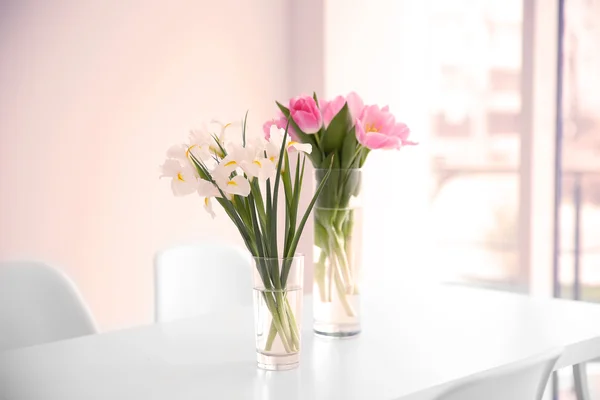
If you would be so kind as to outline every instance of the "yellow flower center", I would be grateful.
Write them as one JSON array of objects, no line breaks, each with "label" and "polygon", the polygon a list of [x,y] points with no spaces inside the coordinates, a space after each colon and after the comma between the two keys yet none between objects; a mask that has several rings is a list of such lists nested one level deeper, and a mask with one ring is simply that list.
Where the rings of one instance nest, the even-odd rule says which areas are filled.
[{"label": "yellow flower center", "polygon": [[299,143],[295,141],[290,141],[287,145],[288,148],[293,146]]},{"label": "yellow flower center", "polygon": [[367,133],[372,132],[379,132],[378,128],[374,125],[376,124],[368,124],[368,122],[365,126],[365,130]]},{"label": "yellow flower center", "polygon": [[275,156],[271,156],[270,158],[269,156],[269,160],[273,162],[275,162]]},{"label": "yellow flower center", "polygon": [[207,207],[209,204],[209,199],[210,198],[206,197],[204,202]]},{"label": "yellow flower center", "polygon": [[254,160],[253,163],[254,164],[258,165],[259,168],[262,168],[262,165],[258,160]]},{"label": "yellow flower center", "polygon": [[239,186],[238,185],[235,181],[231,180],[227,182],[227,185],[235,186]]},{"label": "yellow flower center", "polygon": [[228,162],[225,165],[225,167],[228,167],[233,165],[237,165],[237,162],[233,160]]},{"label": "yellow flower center", "polygon": [[178,172],[177,177],[178,180],[184,182],[185,182],[185,180],[181,172]]}]

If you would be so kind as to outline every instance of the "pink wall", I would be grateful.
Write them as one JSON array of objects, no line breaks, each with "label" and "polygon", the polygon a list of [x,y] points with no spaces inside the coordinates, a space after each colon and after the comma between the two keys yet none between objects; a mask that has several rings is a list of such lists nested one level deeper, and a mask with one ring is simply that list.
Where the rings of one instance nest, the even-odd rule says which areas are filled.
[{"label": "pink wall", "polygon": [[[123,2],[87,1],[21,1],[3,2],[0,19],[0,254],[1,260],[29,257],[44,260],[62,268],[76,281],[103,331],[151,321],[153,294],[152,256],[156,250],[175,243],[211,236],[238,243],[237,233],[223,213],[214,222],[203,212],[198,197],[172,198],[167,181],[158,180],[158,168],[169,145],[185,138],[192,124],[214,116],[224,119],[239,118],[249,107],[251,121],[257,128],[274,112],[273,99],[286,99],[291,93],[287,22],[290,12],[285,1],[262,0],[209,2],[144,0]],[[300,250],[309,253],[311,238],[306,236]]]}]

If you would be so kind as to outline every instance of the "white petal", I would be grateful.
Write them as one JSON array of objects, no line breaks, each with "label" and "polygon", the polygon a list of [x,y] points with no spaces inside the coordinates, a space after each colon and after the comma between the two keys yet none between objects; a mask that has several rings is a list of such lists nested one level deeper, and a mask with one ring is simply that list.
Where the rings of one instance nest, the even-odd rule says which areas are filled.
[{"label": "white petal", "polygon": [[191,145],[198,145],[200,146],[209,144],[213,139],[208,131],[208,129],[204,123],[200,129],[195,129],[190,131],[189,140]]},{"label": "white petal", "polygon": [[179,179],[179,176],[172,179],[171,187],[173,192],[175,196],[183,196],[188,195],[193,193],[197,190],[197,186],[195,181],[187,181]]},{"label": "white petal", "polygon": [[246,161],[242,161],[241,167],[248,177],[251,178],[259,176],[260,170],[260,165],[257,165],[253,160],[252,162]]},{"label": "white petal", "polygon": [[312,152],[312,148],[311,144],[305,143],[301,143],[293,141],[290,141],[287,146],[288,146],[288,149],[292,148],[292,149],[309,154]]},{"label": "white petal", "polygon": [[274,143],[275,145],[279,144],[280,146],[282,142],[285,134],[285,129],[279,128],[276,125],[272,125],[270,129],[270,137],[269,142]]},{"label": "white petal", "polygon": [[216,215],[213,209],[212,204],[210,197],[206,197],[204,200],[204,209],[210,214],[213,219],[217,216]]},{"label": "white petal", "polygon": [[187,146],[186,146],[182,144],[177,144],[179,145],[174,145],[170,147],[167,151],[167,157],[173,159],[181,160],[185,160],[186,158],[186,154]]},{"label": "white petal", "polygon": [[210,153],[208,145],[204,145],[192,144],[187,148],[188,155],[191,154],[198,160],[204,162],[206,162],[211,159],[211,153]]},{"label": "white petal", "polygon": [[266,146],[266,150],[267,158],[276,163],[279,158],[281,142],[279,142],[279,147],[275,144],[273,142],[269,142]]},{"label": "white petal", "polygon": [[226,187],[224,191],[230,194],[243,196],[247,196],[250,192],[250,185],[247,179],[240,175],[237,175],[226,183]]},{"label": "white petal", "polygon": [[179,172],[182,168],[182,167],[181,163],[177,160],[173,159],[169,159],[165,161],[165,163],[161,166],[160,167],[161,173],[160,177],[172,177],[170,178],[176,177]]},{"label": "white petal", "polygon": [[236,158],[231,155],[228,155],[220,162],[219,167],[220,167],[224,174],[229,175],[238,168],[242,167],[241,166],[240,163]]},{"label": "white petal", "polygon": [[206,180],[202,179],[201,178],[198,182],[197,187],[198,194],[203,197],[213,197],[221,195],[217,187],[212,183]]},{"label": "white petal", "polygon": [[222,164],[220,164],[215,167],[211,173],[212,178],[213,178],[218,186],[223,190],[226,188],[230,173],[224,168]]},{"label": "white petal", "polygon": [[[241,137],[241,131],[235,132],[237,130],[242,126],[241,122],[233,122],[224,123],[218,120],[214,119],[211,122],[211,128],[215,128],[210,131],[217,135],[221,143],[225,143],[227,141],[227,137]],[[234,132],[230,132],[233,128]],[[239,133],[239,135],[235,134]]]},{"label": "white petal", "polygon": [[274,178],[276,174],[276,167],[275,163],[268,159],[262,158],[264,159],[260,160],[261,166],[259,177],[261,181],[265,181],[269,179]]}]

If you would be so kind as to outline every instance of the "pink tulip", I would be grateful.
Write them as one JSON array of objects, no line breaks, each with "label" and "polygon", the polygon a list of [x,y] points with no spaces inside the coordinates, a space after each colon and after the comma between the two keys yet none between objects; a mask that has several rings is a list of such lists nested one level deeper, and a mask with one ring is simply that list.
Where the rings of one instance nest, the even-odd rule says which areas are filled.
[{"label": "pink tulip", "polygon": [[293,120],[301,131],[307,134],[314,134],[318,132],[322,125],[322,118],[321,113],[314,99],[309,96],[300,96],[290,100],[289,109]]},{"label": "pink tulip", "polygon": [[351,92],[346,97],[338,96],[331,101],[321,101],[321,109],[325,128],[327,128],[331,122],[331,121],[341,110],[345,103],[347,103],[353,126],[356,120],[360,115],[364,107],[364,104],[361,98],[355,92]]},{"label": "pink tulip", "polygon": [[[277,119],[272,119],[267,121],[263,124],[263,128],[264,136],[266,140],[270,140],[270,129],[272,125],[276,125],[280,129],[285,129],[287,124],[287,119],[281,112]],[[288,128],[288,132],[292,141],[299,141],[295,131],[291,123]]]},{"label": "pink tulip", "polygon": [[340,111],[346,103],[346,99],[341,96],[337,96],[331,101],[321,101],[321,109],[323,120],[324,127],[327,128],[333,119]]},{"label": "pink tulip", "polygon": [[362,113],[356,124],[356,133],[358,142],[369,149],[398,149],[404,145],[416,144],[416,143],[408,141],[409,129],[405,124],[395,121],[394,117],[389,111],[387,106],[381,109],[377,105],[372,105],[364,108]]},{"label": "pink tulip", "polygon": [[346,99],[348,106],[353,122],[358,118],[359,118],[364,108],[364,103],[358,94],[354,92],[350,92],[346,97]]}]

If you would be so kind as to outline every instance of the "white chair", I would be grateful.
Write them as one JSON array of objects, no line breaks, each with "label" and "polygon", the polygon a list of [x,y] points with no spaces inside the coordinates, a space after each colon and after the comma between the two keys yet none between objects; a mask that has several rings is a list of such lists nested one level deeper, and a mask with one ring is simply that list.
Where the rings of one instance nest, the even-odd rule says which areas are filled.
[{"label": "white chair", "polygon": [[249,253],[237,247],[215,242],[207,242],[193,245],[182,245],[164,250],[156,254],[154,262],[155,268],[155,318],[157,322],[162,322],[199,315],[210,312],[219,311],[239,306],[252,304],[252,261]]},{"label": "white chair", "polygon": [[589,387],[587,377],[586,364],[577,364],[573,366],[574,386],[577,400],[591,400],[591,397],[589,393]]},{"label": "white chair", "polygon": [[97,333],[96,327],[90,312],[72,281],[63,273],[40,262],[28,261],[0,263],[0,351],[22,347],[35,345]]},{"label": "white chair", "polygon": [[438,400],[541,400],[550,375],[564,349],[556,349],[543,354],[508,365],[500,367],[471,376],[455,384],[434,399]]}]

